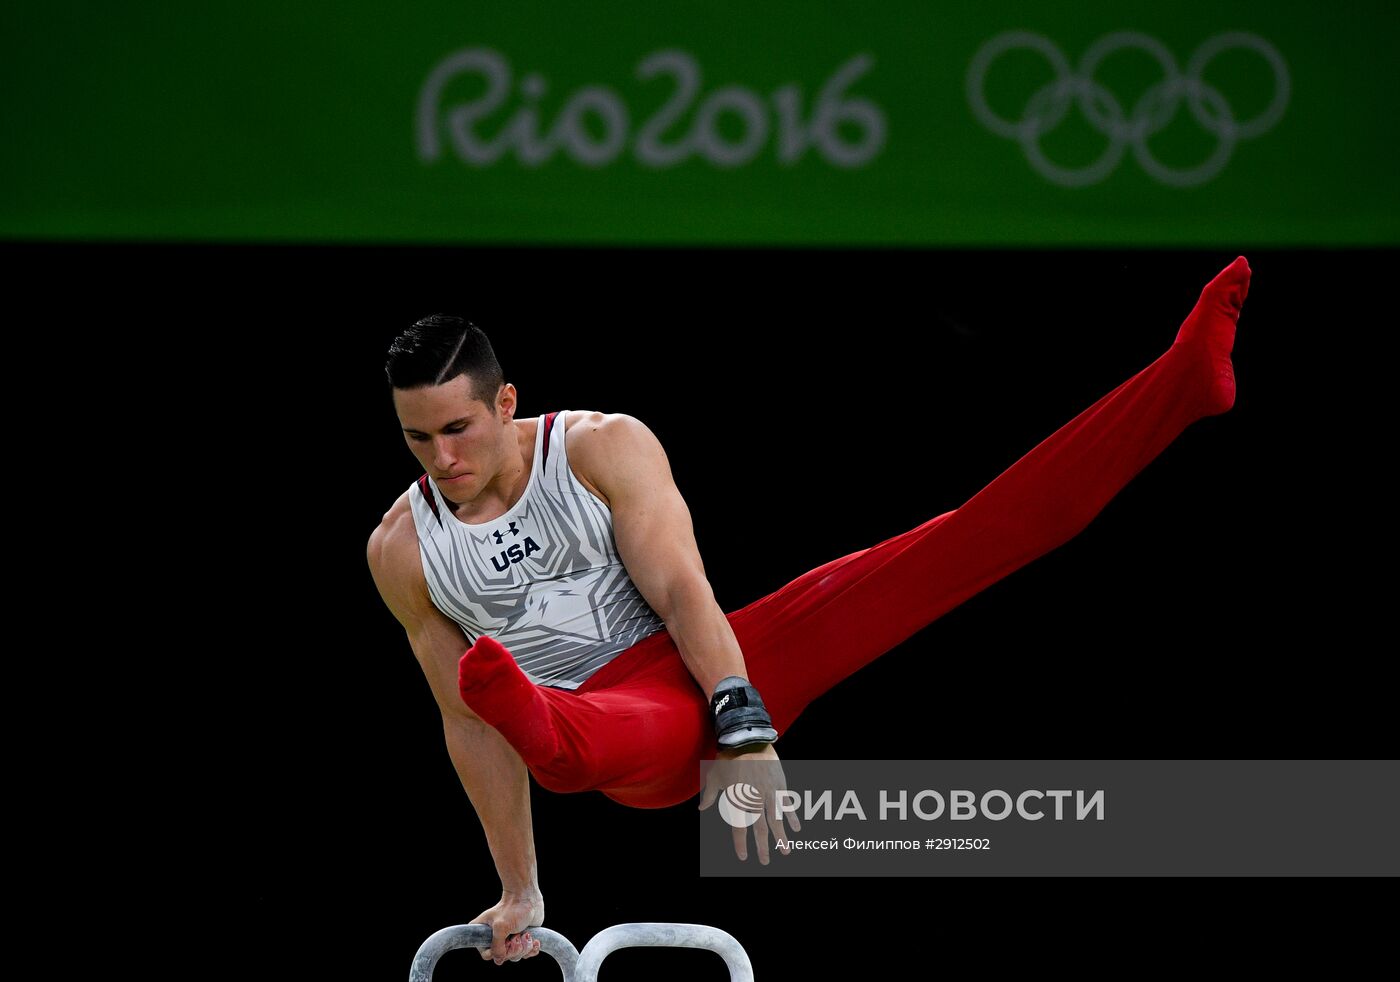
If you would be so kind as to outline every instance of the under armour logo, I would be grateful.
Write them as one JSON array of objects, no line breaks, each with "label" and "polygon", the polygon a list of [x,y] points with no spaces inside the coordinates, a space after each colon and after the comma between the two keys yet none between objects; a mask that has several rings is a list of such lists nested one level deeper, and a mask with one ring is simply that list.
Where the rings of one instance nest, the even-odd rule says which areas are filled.
[{"label": "under armour logo", "polygon": [[[518,536],[521,532],[516,526],[516,521],[510,521],[508,531],[513,536]],[[504,534],[500,531],[496,531],[492,533],[497,544],[501,544],[504,539]]]}]

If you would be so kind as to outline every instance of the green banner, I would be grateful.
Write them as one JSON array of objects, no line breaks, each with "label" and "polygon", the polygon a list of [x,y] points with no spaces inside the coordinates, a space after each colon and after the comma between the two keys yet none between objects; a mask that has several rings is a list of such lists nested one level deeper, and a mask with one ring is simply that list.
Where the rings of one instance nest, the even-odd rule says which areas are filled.
[{"label": "green banner", "polygon": [[1153,2],[1001,3],[463,3],[245,2],[237,4],[53,4],[7,15],[0,234],[7,238],[336,242],[861,245],[1393,245],[1400,241],[1400,189],[1396,169],[1397,15],[1380,3]]}]

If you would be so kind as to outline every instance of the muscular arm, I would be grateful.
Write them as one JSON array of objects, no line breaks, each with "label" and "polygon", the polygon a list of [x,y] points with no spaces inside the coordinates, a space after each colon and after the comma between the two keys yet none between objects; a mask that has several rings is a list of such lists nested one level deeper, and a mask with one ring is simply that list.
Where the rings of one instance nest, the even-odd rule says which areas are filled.
[{"label": "muscular arm", "polygon": [[731,675],[748,678],[742,652],[727,618],[718,605],[704,571],[688,507],[675,484],[665,452],[651,430],[632,416],[596,414],[576,424],[592,430],[571,454],[606,497],[610,505],[615,539],[622,562],[640,593],[664,621],[686,665],[709,700],[718,682]]},{"label": "muscular arm", "polygon": [[432,605],[423,576],[416,537],[406,499],[400,499],[371,537],[367,552],[372,575],[384,601],[406,631],[411,649],[423,670],[442,714],[447,749],[457,774],[481,822],[506,898],[536,898],[540,896],[532,831],[528,772],[519,755],[495,729],[481,721],[461,700],[457,687],[458,662],[468,645],[461,629]]}]

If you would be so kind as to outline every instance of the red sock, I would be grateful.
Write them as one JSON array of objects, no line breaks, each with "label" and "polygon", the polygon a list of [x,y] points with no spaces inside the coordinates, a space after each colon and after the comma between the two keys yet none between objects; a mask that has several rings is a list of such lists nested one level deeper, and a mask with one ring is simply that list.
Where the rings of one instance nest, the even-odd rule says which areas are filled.
[{"label": "red sock", "polygon": [[1240,256],[1205,286],[1196,305],[1179,330],[1175,345],[1200,347],[1207,353],[1210,387],[1206,402],[1206,415],[1216,415],[1228,411],[1233,405],[1235,397],[1235,383],[1230,355],[1232,351],[1238,317],[1249,286],[1251,271],[1246,259]]}]

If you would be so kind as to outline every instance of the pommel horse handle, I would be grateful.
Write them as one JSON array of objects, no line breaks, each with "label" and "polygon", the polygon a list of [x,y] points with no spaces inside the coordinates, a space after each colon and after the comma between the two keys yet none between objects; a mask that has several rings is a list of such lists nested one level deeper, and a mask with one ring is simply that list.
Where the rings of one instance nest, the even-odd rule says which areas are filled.
[{"label": "pommel horse handle", "polygon": [[[734,937],[715,927],[687,923],[639,922],[613,926],[598,933],[579,951],[562,935],[543,927],[531,927],[528,932],[540,942],[541,950],[556,959],[565,982],[596,982],[603,959],[619,948],[640,946],[702,948],[719,954],[729,970],[731,982],[753,982],[753,970],[746,952]],[[447,927],[433,934],[420,946],[410,969],[410,982],[431,982],[435,966],[442,955],[452,949],[489,947],[492,938],[490,926],[477,924]]]},{"label": "pommel horse handle", "polygon": [[[423,943],[414,958],[410,972],[410,982],[431,982],[436,963],[448,951],[461,948],[482,948],[491,946],[492,934],[490,926],[482,924],[449,926],[436,932]],[[564,982],[572,982],[580,953],[565,937],[547,928],[533,927],[528,929],[531,936],[539,941],[541,951],[553,957],[559,966]]]},{"label": "pommel horse handle", "polygon": [[685,923],[639,922],[618,925],[605,929],[593,937],[579,954],[577,973],[572,982],[596,982],[602,960],[618,948],[640,946],[686,947],[707,949],[720,955],[729,970],[731,982],[753,982],[753,970],[747,954],[737,940],[725,931],[710,926]]}]

